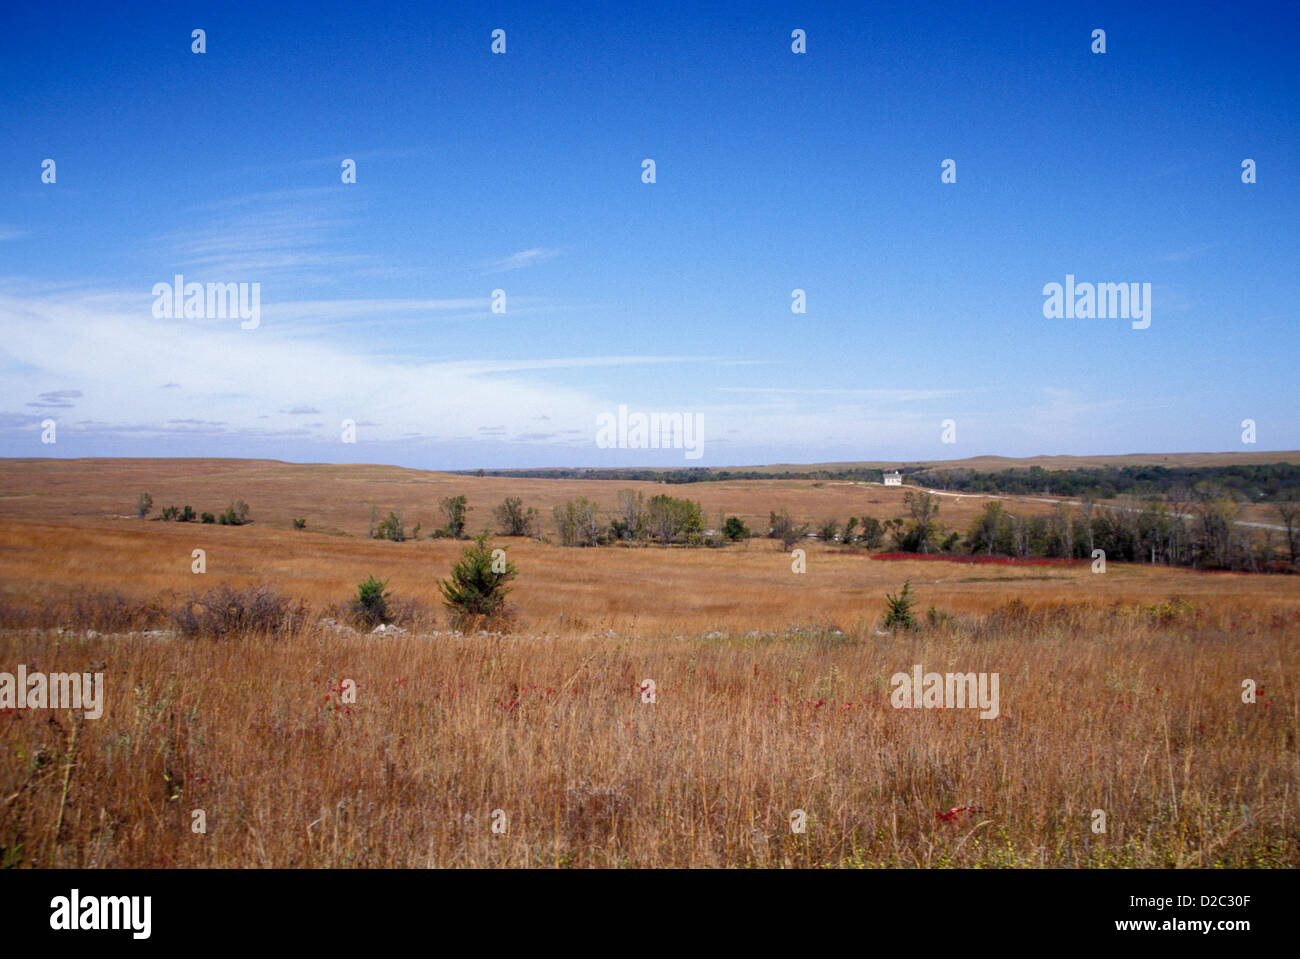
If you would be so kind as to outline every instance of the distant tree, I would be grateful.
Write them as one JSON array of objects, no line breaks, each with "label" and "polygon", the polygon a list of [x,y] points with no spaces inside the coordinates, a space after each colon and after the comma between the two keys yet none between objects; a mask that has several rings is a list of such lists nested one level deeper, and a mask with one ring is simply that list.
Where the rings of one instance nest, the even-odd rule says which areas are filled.
[{"label": "distant tree", "polygon": [[141,492],[137,498],[136,505],[137,512],[140,519],[144,519],[146,515],[150,512],[153,506],[153,500],[150,494],[146,492]]},{"label": "distant tree", "polygon": [[750,534],[749,529],[739,517],[733,516],[727,518],[723,526],[723,533],[727,540],[738,541],[747,538]]},{"label": "distant tree", "polygon": [[1197,566],[1225,569],[1232,567],[1236,559],[1234,529],[1239,509],[1235,498],[1222,489],[1203,484],[1195,511],[1193,548]]},{"label": "distant tree", "polygon": [[249,508],[243,500],[237,500],[229,505],[227,510],[218,517],[220,525],[244,525],[249,519]]},{"label": "distant tree", "polygon": [[983,509],[973,522],[967,534],[966,545],[971,554],[983,553],[987,555],[1010,552],[1011,535],[1009,517],[1000,502],[992,501],[984,505]]},{"label": "distant tree", "polygon": [[176,519],[181,514],[178,508],[174,506],[167,506],[161,512],[161,517],[163,521],[171,521]]},{"label": "distant tree", "polygon": [[186,505],[178,518],[180,522],[193,522],[197,517],[197,515],[193,509],[188,505]]},{"label": "distant tree", "polygon": [[937,539],[942,536],[943,530],[937,519],[939,508],[938,500],[931,493],[923,491],[909,491],[904,494],[904,501],[909,513],[910,525],[898,540],[898,545],[902,550],[910,552],[929,553],[935,548]]},{"label": "distant tree", "polygon": [[851,516],[845,525],[842,535],[842,542],[847,545],[852,544],[856,537],[856,529],[859,523],[859,519],[855,516]]},{"label": "distant tree", "polygon": [[1079,505],[1079,511],[1082,528],[1088,540],[1088,555],[1090,558],[1095,549],[1095,529],[1093,523],[1093,516],[1096,505],[1096,497],[1093,490],[1089,490],[1082,495]]},{"label": "distant tree", "polygon": [[770,512],[770,526],[769,537],[781,540],[784,549],[788,551],[799,541],[804,538],[809,528],[809,524],[796,525],[791,518],[788,509],[783,508],[779,513],[774,511]]},{"label": "distant tree", "polygon": [[1276,504],[1275,510],[1284,524],[1290,564],[1294,566],[1300,562],[1300,501],[1300,490],[1291,490],[1290,495],[1290,501],[1281,501]]},{"label": "distant tree", "polygon": [[467,506],[467,499],[465,495],[444,498],[439,505],[447,519],[446,532],[453,538],[463,538],[468,512],[473,509]]},{"label": "distant tree", "polygon": [[1064,503],[1056,503],[1048,520],[1048,540],[1046,549],[1047,555],[1063,558],[1072,557],[1074,553],[1073,530],[1069,509]]},{"label": "distant tree", "polygon": [[211,524],[215,523],[215,517],[213,513],[209,512],[203,512],[201,515],[201,522],[204,524]]},{"label": "distant tree", "polygon": [[[293,529],[305,529],[306,525],[306,518],[295,518],[293,521]],[[417,528],[417,534],[418,532],[418,526]]]},{"label": "distant tree", "polygon": [[507,497],[500,506],[496,507],[494,512],[499,528],[500,534],[508,536],[526,536],[533,535],[538,511],[532,508],[524,509],[521,498],[515,497]]},{"label": "distant tree", "polygon": [[387,517],[378,523],[374,528],[372,534],[373,538],[401,542],[407,539],[404,524],[404,515],[402,510],[396,510],[389,513]]},{"label": "distant tree", "polygon": [[673,543],[677,542],[698,543],[704,530],[704,512],[699,503],[660,494],[651,498],[646,507],[646,526],[651,537],[662,543]]},{"label": "distant tree", "polygon": [[553,507],[553,514],[563,546],[595,546],[599,543],[600,527],[597,517],[598,504],[583,497]]},{"label": "distant tree", "polygon": [[885,531],[880,521],[874,517],[864,517],[862,521],[863,529],[859,541],[866,549],[877,549],[884,543]]},{"label": "distant tree", "polygon": [[[643,493],[624,488],[617,493],[617,513],[615,519],[619,537],[633,541],[643,539],[646,534],[647,521]],[[614,527],[613,521],[610,527]]]},{"label": "distant tree", "polygon": [[819,531],[819,536],[822,541],[827,542],[831,542],[835,541],[839,531],[837,521],[830,519],[824,522]]}]

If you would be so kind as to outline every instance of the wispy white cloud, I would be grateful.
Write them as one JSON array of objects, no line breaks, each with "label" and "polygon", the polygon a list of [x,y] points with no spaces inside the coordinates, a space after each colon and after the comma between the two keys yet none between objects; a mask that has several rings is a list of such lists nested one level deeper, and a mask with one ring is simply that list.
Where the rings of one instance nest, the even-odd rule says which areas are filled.
[{"label": "wispy white cloud", "polygon": [[483,264],[482,270],[484,274],[490,274],[510,271],[537,264],[552,259],[560,254],[561,250],[550,248],[533,248],[520,251],[504,258]]},{"label": "wispy white cloud", "polygon": [[[286,435],[336,442],[342,419],[371,424],[362,432],[371,440],[414,436],[440,438],[474,432],[482,423],[501,428],[505,437],[536,437],[537,416],[579,430],[578,445],[594,444],[594,416],[610,403],[554,373],[570,369],[706,361],[708,357],[617,355],[506,360],[432,361],[404,354],[395,358],[376,347],[362,349],[297,324],[267,324],[243,331],[237,321],[155,318],[142,295],[100,291],[15,296],[0,286],[0,327],[6,329],[6,396],[18,403],[76,404],[80,429],[106,435],[116,428],[133,435],[201,431],[258,437]],[[29,423],[29,418],[11,407],[4,422]],[[320,414],[320,430],[304,428],[303,416]],[[377,310],[392,304],[368,301],[363,307]],[[184,371],[184,388],[175,388],[177,371]]]},{"label": "wispy white cloud", "polygon": [[[328,205],[337,212],[326,215],[326,187],[240,195],[197,207],[185,213],[185,227],[159,236],[145,245],[145,254],[158,262],[160,271],[183,269],[203,272],[205,278],[267,282],[274,279],[319,283],[334,282],[343,270],[374,265],[371,257],[351,252],[338,252],[336,240],[346,227],[347,217],[340,209],[341,200]],[[329,191],[331,198],[338,198],[338,191]]]}]

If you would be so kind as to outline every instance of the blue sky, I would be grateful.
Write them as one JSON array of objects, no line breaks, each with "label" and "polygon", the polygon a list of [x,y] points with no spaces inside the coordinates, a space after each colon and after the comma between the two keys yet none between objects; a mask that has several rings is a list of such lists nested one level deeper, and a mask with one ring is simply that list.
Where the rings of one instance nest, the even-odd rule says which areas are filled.
[{"label": "blue sky", "polygon": [[[0,27],[0,456],[244,456],[450,468],[563,465],[653,466],[1300,448],[1297,391],[1300,187],[1300,16],[1287,7],[1130,9],[1130,4],[522,5],[297,5],[5,8]],[[1125,319],[1045,319],[1043,284],[1077,280],[1152,284],[1151,328],[1135,331]],[[154,317],[152,288],[180,273],[190,282],[260,283],[260,320]],[[619,408],[697,416],[704,454],[597,446],[596,418]],[[1241,183],[1242,159],[1256,160],[1258,183]],[[340,182],[343,159],[356,160],[357,183]],[[791,52],[792,29],[806,30],[807,53]],[[192,29],[206,30],[206,53],[191,53]],[[791,313],[793,289],[806,290],[807,313]],[[940,182],[944,159],[956,160],[957,183]],[[1241,443],[1245,418],[1256,421],[1257,445]],[[506,53],[490,52],[494,28],[506,30]],[[492,290],[506,291],[506,313],[490,312]],[[1106,53],[1091,53],[1093,29],[1106,30]],[[642,159],[655,159],[657,182],[642,183]],[[56,183],[41,182],[43,159],[56,160]],[[56,443],[41,443],[44,419],[56,420]],[[342,443],[342,420],[356,422],[356,444]],[[940,441],[946,419],[956,423],[955,444]]]}]

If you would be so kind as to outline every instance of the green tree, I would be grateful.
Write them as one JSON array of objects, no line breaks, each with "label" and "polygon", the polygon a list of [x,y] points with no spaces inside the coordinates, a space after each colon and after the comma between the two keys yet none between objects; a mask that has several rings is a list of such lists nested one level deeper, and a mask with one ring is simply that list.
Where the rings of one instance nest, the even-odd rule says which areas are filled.
[{"label": "green tree", "polygon": [[150,494],[146,492],[141,492],[137,498],[136,505],[137,512],[140,519],[144,519],[146,515],[150,512],[153,506],[153,500]]},{"label": "green tree", "polygon": [[468,512],[473,509],[467,505],[467,499],[464,494],[443,499],[440,504],[441,509],[447,518],[446,531],[453,538],[463,538]]},{"label": "green tree", "polygon": [[704,528],[704,511],[697,502],[661,494],[649,499],[646,510],[646,524],[651,537],[663,543],[686,542],[693,543],[698,542]]},{"label": "green tree", "polygon": [[896,548],[908,552],[930,553],[937,548],[944,532],[942,525],[938,521],[939,504],[936,497],[926,491],[909,491],[904,494],[904,501],[909,513],[908,523],[901,533],[895,535]]},{"label": "green tree", "polygon": [[407,539],[404,524],[404,516],[402,511],[391,511],[386,518],[375,525],[372,534],[373,538],[388,540],[396,542],[401,542]]},{"label": "green tree", "polygon": [[534,508],[524,509],[521,498],[515,497],[507,497],[502,504],[495,508],[494,514],[498,524],[500,533],[507,536],[528,536],[534,534],[537,512]]},{"label": "green tree", "polygon": [[856,530],[860,520],[855,516],[851,516],[845,525],[842,536],[842,542],[847,545],[852,544],[856,537]]},{"label": "green tree", "polygon": [[728,540],[737,541],[747,538],[751,533],[745,524],[739,517],[732,516],[727,518],[723,526],[723,531],[724,535]]},{"label": "green tree", "polygon": [[862,522],[863,530],[859,540],[866,549],[877,549],[884,543],[885,533],[884,527],[876,517],[863,517]]},{"label": "green tree", "polygon": [[506,584],[517,576],[517,568],[504,558],[504,549],[496,559],[488,544],[488,533],[476,536],[473,543],[465,548],[461,558],[453,567],[450,577],[438,584],[445,604],[451,612],[453,629],[499,627],[507,623],[508,617],[505,599],[510,590]]},{"label": "green tree", "polygon": [[983,553],[987,555],[1009,555],[1013,548],[1013,536],[1010,518],[1000,502],[988,502],[973,522],[968,531],[965,542],[967,548],[971,554]]},{"label": "green tree", "polygon": [[913,610],[915,599],[910,593],[910,580],[907,580],[900,594],[886,594],[887,608],[884,626],[888,629],[913,629],[917,624]]},{"label": "green tree", "polygon": [[596,503],[583,496],[552,508],[562,546],[597,546],[600,536],[600,526],[597,516],[598,507]]},{"label": "green tree", "polygon": [[387,604],[388,595],[385,591],[387,581],[380,581],[371,575],[365,582],[358,584],[358,594],[351,604],[353,614],[359,624],[370,627],[389,622],[391,618]]}]

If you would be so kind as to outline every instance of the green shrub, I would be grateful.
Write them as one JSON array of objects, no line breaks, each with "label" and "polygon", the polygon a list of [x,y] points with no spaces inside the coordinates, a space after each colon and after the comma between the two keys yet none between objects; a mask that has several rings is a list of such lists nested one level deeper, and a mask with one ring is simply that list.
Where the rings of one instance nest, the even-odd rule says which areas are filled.
[{"label": "green shrub", "polygon": [[401,542],[407,539],[404,524],[404,515],[399,511],[390,511],[387,517],[376,525],[372,533],[373,538],[388,540],[396,542]]},{"label": "green shrub", "polygon": [[176,506],[168,506],[163,509],[161,513],[161,517],[163,521],[171,521],[177,519],[181,513]]},{"label": "green shrub", "polygon": [[210,512],[203,512],[201,515],[201,522],[205,524],[211,524],[215,523],[215,516]]},{"label": "green shrub", "polygon": [[723,526],[723,531],[724,535],[728,540],[737,541],[746,538],[750,535],[750,531],[744,523],[739,517],[732,516],[727,518]]},{"label": "green shrub", "polygon": [[293,529],[306,529],[306,522],[305,518],[294,518],[293,521]]},{"label": "green shrub", "polygon": [[197,514],[189,505],[185,505],[179,517],[179,522],[192,522],[197,518]]},{"label": "green shrub", "polygon": [[503,628],[508,626],[509,615],[505,601],[510,590],[505,585],[518,574],[516,567],[502,557],[495,561],[488,545],[488,533],[477,536],[472,545],[466,547],[461,558],[454,566],[449,579],[440,582],[439,587],[445,605],[451,612],[452,629],[467,630],[477,628]]},{"label": "green shrub", "polygon": [[916,619],[912,611],[916,600],[910,593],[910,580],[905,582],[904,587],[899,595],[887,594],[887,609],[884,626],[888,629],[913,629],[916,625]]},{"label": "green shrub", "polygon": [[391,616],[388,607],[388,595],[385,591],[387,581],[380,581],[371,575],[365,582],[358,584],[358,594],[351,604],[352,612],[359,625],[371,627],[391,621]]}]

